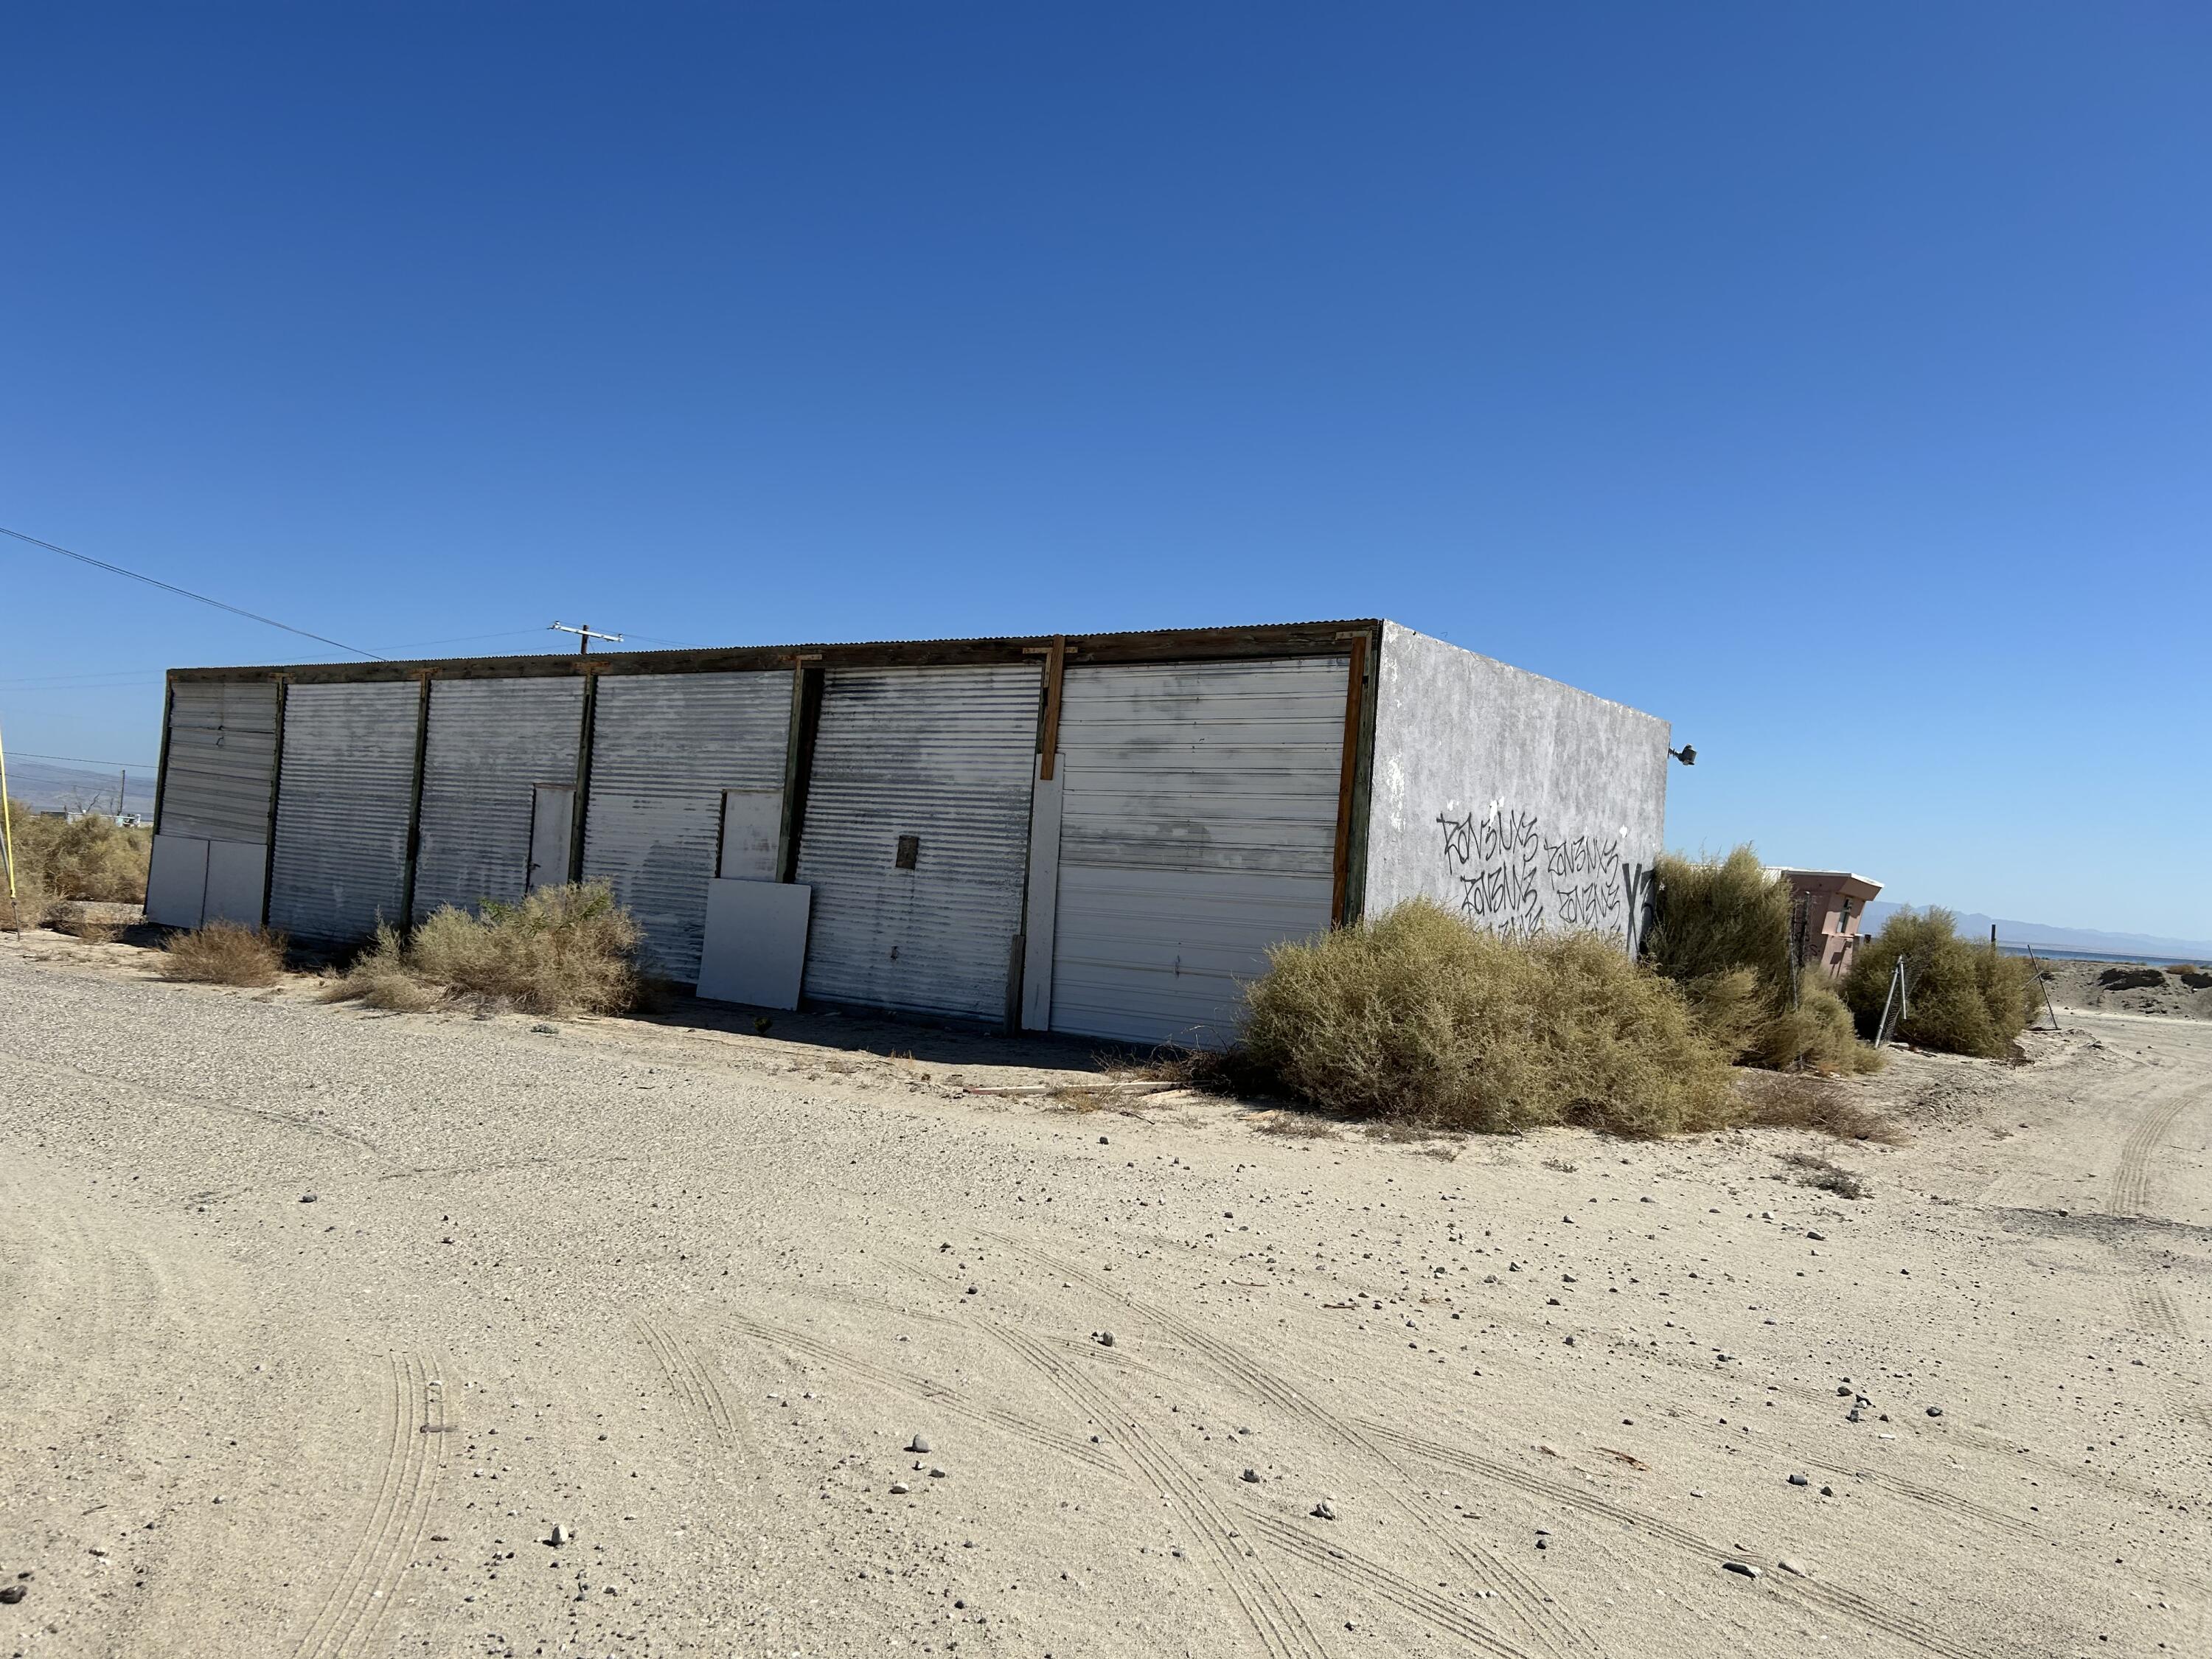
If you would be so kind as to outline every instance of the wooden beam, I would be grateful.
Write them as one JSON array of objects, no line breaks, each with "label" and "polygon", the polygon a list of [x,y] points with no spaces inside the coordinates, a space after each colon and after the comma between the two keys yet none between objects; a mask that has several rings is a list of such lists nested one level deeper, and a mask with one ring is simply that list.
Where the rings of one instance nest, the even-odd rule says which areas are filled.
[{"label": "wooden beam", "polygon": [[1047,782],[1054,779],[1061,714],[1063,678],[1068,647],[1065,635],[1056,635],[1046,649],[1044,670],[1044,704],[1040,739],[1042,763],[1039,777]]}]

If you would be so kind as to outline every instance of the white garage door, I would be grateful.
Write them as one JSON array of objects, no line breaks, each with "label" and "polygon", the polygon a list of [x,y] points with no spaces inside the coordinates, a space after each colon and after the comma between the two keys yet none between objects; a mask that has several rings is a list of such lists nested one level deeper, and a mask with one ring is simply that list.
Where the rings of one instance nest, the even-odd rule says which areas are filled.
[{"label": "white garage door", "polygon": [[1013,945],[1021,921],[1042,678],[1036,665],[985,667],[827,669],[795,878],[815,889],[804,985],[809,998],[994,1020],[1008,1010]]},{"label": "white garage door", "polygon": [[1251,663],[1071,667],[1065,673],[1058,763],[1062,797],[1049,1022],[1053,1030],[1135,1042],[1218,1045],[1233,1036],[1240,1018],[1242,982],[1264,971],[1269,945],[1322,933],[1329,925],[1348,670],[1346,658],[1318,658]]}]

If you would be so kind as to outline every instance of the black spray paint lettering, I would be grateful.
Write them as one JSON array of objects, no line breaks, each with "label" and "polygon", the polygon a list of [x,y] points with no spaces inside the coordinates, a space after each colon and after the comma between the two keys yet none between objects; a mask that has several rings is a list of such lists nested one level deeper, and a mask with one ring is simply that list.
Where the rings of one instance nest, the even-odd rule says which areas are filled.
[{"label": "black spray paint lettering", "polygon": [[1620,936],[1632,953],[1640,947],[1652,916],[1653,878],[1648,866],[1622,860],[1618,837],[1601,839],[1584,833],[1550,839],[1534,813],[1494,807],[1486,817],[1438,815],[1444,866],[1459,895],[1459,910],[1474,924],[1507,937],[1532,937],[1551,930],[1586,931]]}]

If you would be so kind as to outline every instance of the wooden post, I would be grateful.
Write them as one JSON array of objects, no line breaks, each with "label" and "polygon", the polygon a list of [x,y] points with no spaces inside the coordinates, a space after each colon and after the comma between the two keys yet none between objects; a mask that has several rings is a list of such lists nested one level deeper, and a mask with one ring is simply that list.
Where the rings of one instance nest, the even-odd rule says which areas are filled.
[{"label": "wooden post", "polygon": [[819,655],[809,654],[793,659],[793,702],[788,730],[776,881],[786,884],[794,883],[823,696],[824,675]]},{"label": "wooden post", "polygon": [[1346,918],[1349,894],[1354,788],[1357,777],[1369,641],[1364,632],[1350,636],[1347,685],[1341,744],[1338,811],[1333,862],[1332,926],[1342,926]]},{"label": "wooden post", "polygon": [[572,820],[570,856],[567,880],[572,884],[581,882],[592,761],[596,721],[596,704],[599,674],[586,669],[580,721],[575,787],[572,796]]},{"label": "wooden post", "polygon": [[288,680],[280,675],[275,684],[274,740],[270,783],[270,802],[266,823],[264,883],[261,925],[267,928],[273,900],[274,859],[281,793]]},{"label": "wooden post", "polygon": [[423,790],[428,726],[433,675],[428,671],[421,674],[410,808],[404,866],[402,915],[398,925],[402,932],[411,932],[419,853],[421,810]]}]

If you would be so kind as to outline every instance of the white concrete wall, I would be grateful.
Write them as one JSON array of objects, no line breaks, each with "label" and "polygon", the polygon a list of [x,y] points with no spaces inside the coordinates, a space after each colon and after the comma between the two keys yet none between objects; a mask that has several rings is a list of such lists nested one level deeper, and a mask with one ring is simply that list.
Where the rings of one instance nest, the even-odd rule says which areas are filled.
[{"label": "white concrete wall", "polygon": [[1370,918],[1411,897],[1426,896],[1486,927],[1516,934],[1582,928],[1608,933],[1634,949],[1649,919],[1653,864],[1663,843],[1669,724],[1653,716],[1387,623],[1381,647],[1364,887],[1364,912]]}]

